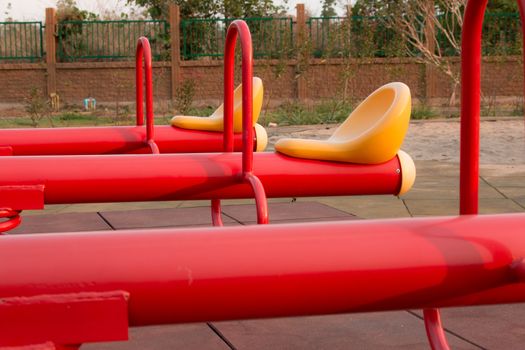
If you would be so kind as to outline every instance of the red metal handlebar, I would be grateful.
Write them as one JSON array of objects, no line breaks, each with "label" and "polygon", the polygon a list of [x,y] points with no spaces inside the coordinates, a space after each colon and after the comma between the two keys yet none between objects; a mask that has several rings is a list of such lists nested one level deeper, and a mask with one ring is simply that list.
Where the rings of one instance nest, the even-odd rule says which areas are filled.
[{"label": "red metal handlebar", "polygon": [[224,56],[224,151],[228,152],[233,152],[233,115],[234,93],[234,68],[235,48],[238,36],[240,36],[242,53],[242,103],[243,147],[243,158],[242,162],[244,174],[253,171],[253,129],[252,125],[253,101],[252,87],[253,73],[253,53],[251,36],[247,23],[241,20],[236,20],[230,24],[227,32]]},{"label": "red metal handlebar", "polygon": [[250,172],[251,173],[245,173],[243,179],[244,182],[250,184],[254,192],[255,196],[255,202],[257,213],[257,224],[268,224],[269,218],[267,200],[266,194],[263,186],[259,178]]},{"label": "red metal handlebar", "polygon": [[[255,201],[257,213],[257,224],[268,224],[269,220],[267,201],[266,193],[262,184],[259,178],[252,173],[247,173],[243,179],[243,181],[251,185],[255,195]],[[213,226],[223,226],[223,223],[221,215],[221,204],[220,199],[212,199],[211,202],[212,218],[212,222]]]},{"label": "red metal handlebar", "polygon": [[[253,99],[252,87],[253,79],[253,52],[251,36],[249,29],[245,21],[239,20],[235,20],[229,25],[226,38],[224,57],[224,124],[223,128],[224,136],[224,152],[233,152],[233,115],[234,93],[234,68],[235,48],[238,36],[240,37],[242,54],[242,122],[243,129],[242,168],[241,181],[252,186],[255,196],[255,200],[257,211],[257,224],[268,224],[268,208],[266,194],[263,186],[261,182],[253,173],[253,125],[252,127]],[[222,226],[220,200],[212,200],[212,221],[215,226]]]},{"label": "red metal handlebar", "polygon": [[152,58],[150,45],[148,39],[145,37],[140,37],[137,42],[136,53],[136,120],[137,126],[144,125],[143,94],[143,62],[145,66],[146,99],[146,142],[149,146],[154,154],[158,154],[159,150],[154,141],[154,123],[153,100],[152,69]]},{"label": "red metal handlebar", "polygon": [[447,342],[446,337],[441,321],[439,309],[432,308],[430,309],[424,309],[424,322],[427,335],[432,350],[449,350],[450,348]]}]

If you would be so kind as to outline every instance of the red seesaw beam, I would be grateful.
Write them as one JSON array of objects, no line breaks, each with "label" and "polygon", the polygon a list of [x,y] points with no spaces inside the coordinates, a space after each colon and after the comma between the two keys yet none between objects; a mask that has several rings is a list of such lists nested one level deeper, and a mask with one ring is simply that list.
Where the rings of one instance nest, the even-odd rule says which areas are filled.
[{"label": "red seesaw beam", "polygon": [[[134,326],[219,320],[342,313],[386,310],[524,302],[525,292],[523,261],[525,254],[525,214],[506,214],[500,215],[317,223],[236,227],[95,232],[37,235],[4,236],[0,240],[0,303],[16,297],[23,301],[23,297],[78,293],[109,293],[115,291],[129,294],[129,323]],[[3,330],[21,328],[31,319],[31,313],[6,319],[0,307],[0,345],[13,335]],[[53,323],[53,315],[49,315],[48,322]]]},{"label": "red seesaw beam", "polygon": [[[29,185],[44,185],[44,202],[48,204],[71,203],[172,200],[253,198],[252,188],[240,182],[242,162],[240,153],[192,154],[76,156],[4,157],[0,157],[0,189],[21,187]],[[268,197],[287,197],[380,194],[398,194],[402,185],[403,171],[401,162],[397,156],[384,164],[366,165],[298,159],[275,153],[254,153],[253,172],[260,178]],[[9,202],[8,197],[18,199],[15,195],[0,197],[0,207],[15,209],[31,209],[31,206],[20,207],[20,203]]]},{"label": "red seesaw beam", "polygon": [[[0,129],[0,155],[62,155],[101,154],[146,153],[151,153],[151,148],[146,142],[146,128],[142,126],[112,126],[110,127],[90,127],[26,129]],[[170,126],[155,126],[155,142],[158,146],[161,153],[186,153],[219,152],[223,151],[223,133],[182,129]],[[235,150],[242,150],[242,134],[235,134]]]}]

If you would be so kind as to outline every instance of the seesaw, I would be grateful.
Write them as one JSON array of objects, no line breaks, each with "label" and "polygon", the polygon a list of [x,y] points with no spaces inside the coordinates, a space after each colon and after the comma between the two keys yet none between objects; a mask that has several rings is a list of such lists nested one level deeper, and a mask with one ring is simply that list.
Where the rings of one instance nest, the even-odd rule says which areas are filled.
[{"label": "seesaw", "polygon": [[[399,150],[409,123],[411,99],[408,87],[401,83],[392,83],[379,88],[360,104],[328,140],[306,140],[282,139],[275,144],[276,152],[252,152],[250,126],[244,131],[245,143],[243,153],[221,153],[138,155],[27,156],[21,157],[0,157],[0,168],[4,169],[0,174],[0,206],[15,211],[26,209],[40,209],[46,204],[207,199],[251,198],[253,194],[249,186],[244,185],[240,173],[246,173],[245,168],[252,168],[264,188],[267,197],[287,197],[386,194],[399,195],[409,190],[415,179],[415,166],[410,156]],[[231,133],[225,133],[226,143],[232,139]],[[246,116],[250,118],[250,112],[246,108]],[[250,88],[249,79],[245,87]]]},{"label": "seesaw", "polygon": [[[136,126],[86,127],[0,129],[0,155],[59,155],[92,154],[155,153],[179,153],[218,152],[223,149],[223,105],[219,106],[209,117],[198,117],[178,116],[172,121],[172,125],[154,125],[152,70],[151,49],[147,38],[142,37],[137,41],[136,60]],[[262,107],[263,93],[263,86],[261,78],[253,77],[253,108],[254,150],[263,151],[267,144],[267,134],[263,127],[256,123]],[[241,85],[234,90],[234,136],[235,150],[241,149],[242,98]],[[145,66],[146,104],[146,120],[144,120],[143,61]]]}]

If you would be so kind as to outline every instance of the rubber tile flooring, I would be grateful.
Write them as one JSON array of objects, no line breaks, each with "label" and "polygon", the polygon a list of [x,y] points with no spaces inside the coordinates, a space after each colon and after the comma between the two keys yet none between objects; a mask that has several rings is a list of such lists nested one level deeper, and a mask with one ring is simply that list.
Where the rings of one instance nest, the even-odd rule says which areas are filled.
[{"label": "rubber tile flooring", "polygon": [[[420,310],[403,311],[255,320],[245,320],[177,325],[154,326],[130,329],[130,341],[124,342],[85,344],[81,349],[100,350],[110,350],[227,349],[381,349],[429,349]],[[177,208],[78,213],[50,214],[24,217],[22,225],[9,234],[44,234],[50,232],[70,232],[173,227],[211,226],[210,208],[206,207],[189,208]],[[525,349],[525,326],[522,320],[525,309],[522,305],[499,305],[468,308],[455,308],[443,310],[443,321],[446,328],[447,337],[452,349]],[[358,218],[345,212],[317,202],[269,203],[270,223],[353,220]],[[256,212],[253,205],[231,205],[222,207],[224,225],[246,225],[256,223]]]}]

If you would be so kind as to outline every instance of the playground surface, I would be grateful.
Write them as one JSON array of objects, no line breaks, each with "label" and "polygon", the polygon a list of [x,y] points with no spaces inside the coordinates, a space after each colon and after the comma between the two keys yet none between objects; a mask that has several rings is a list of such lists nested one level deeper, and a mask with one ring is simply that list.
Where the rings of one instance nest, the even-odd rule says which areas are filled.
[{"label": "playground surface", "polygon": [[[85,345],[83,349],[292,349],[423,349],[428,348],[421,312],[416,310],[405,311],[259,320],[248,320],[148,327],[130,329],[130,342]],[[418,173],[414,188],[403,197],[385,196],[290,198],[270,200],[270,222],[275,223],[449,215],[456,215],[458,211],[459,168],[458,163],[459,141],[459,122],[432,121],[411,124],[403,149],[414,157]],[[84,204],[47,206],[45,211],[25,212],[23,224],[9,234],[97,230],[113,230],[154,227],[197,226],[211,226],[209,201],[179,201],[175,202]],[[481,126],[480,214],[525,212],[525,171],[523,129],[523,119],[484,121]],[[522,304],[443,309],[442,317],[452,349],[522,349],[525,341],[525,327],[521,321],[525,308]],[[255,210],[249,200],[224,201],[223,216],[225,225],[243,225],[255,223]],[[326,127],[304,127],[269,128],[270,141],[280,135],[323,137],[324,133],[332,134]]]}]

